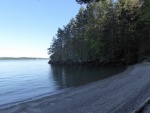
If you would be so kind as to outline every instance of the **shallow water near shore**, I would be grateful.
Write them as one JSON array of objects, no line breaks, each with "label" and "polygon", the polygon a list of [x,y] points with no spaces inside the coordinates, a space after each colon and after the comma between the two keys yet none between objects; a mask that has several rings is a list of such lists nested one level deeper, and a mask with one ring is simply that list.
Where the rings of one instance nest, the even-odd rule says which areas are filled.
[{"label": "shallow water near shore", "polygon": [[125,70],[125,67],[116,67],[118,68],[112,67],[99,67],[79,66],[67,66],[51,65],[47,64],[48,60],[0,60],[0,106],[1,106],[12,103],[28,100],[32,98],[39,97],[42,95],[50,95],[57,92],[62,91],[68,88],[77,87],[83,85],[103,79],[104,79],[111,76],[121,72]]}]

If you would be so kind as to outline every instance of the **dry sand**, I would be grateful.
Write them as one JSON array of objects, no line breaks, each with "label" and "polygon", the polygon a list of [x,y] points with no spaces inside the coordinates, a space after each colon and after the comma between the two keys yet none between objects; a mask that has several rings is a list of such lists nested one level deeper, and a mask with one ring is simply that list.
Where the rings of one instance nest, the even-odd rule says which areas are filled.
[{"label": "dry sand", "polygon": [[[0,113],[134,113],[140,111],[139,107],[150,97],[150,64],[146,63],[140,63],[142,64],[137,64],[129,67],[125,72],[121,73],[106,79],[83,86],[71,89],[64,92],[39,99],[32,101],[27,102],[9,107],[1,109],[0,108]],[[149,109],[150,111],[149,106],[147,106],[145,111],[147,112]],[[144,109],[143,112],[144,113]]]}]

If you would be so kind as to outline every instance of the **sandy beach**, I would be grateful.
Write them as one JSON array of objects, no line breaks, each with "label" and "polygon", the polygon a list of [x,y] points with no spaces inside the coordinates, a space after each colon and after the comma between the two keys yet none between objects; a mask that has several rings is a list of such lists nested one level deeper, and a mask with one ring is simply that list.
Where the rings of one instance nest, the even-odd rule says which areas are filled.
[{"label": "sandy beach", "polygon": [[[22,103],[17,105],[13,105],[9,107],[0,109],[0,113],[136,113],[140,112],[145,113],[149,111],[150,111],[150,107],[149,102],[145,103],[145,101],[149,99],[150,95],[150,64],[148,63],[141,63],[131,66],[128,67],[128,68],[125,72],[118,74],[106,79],[102,80],[83,86],[75,88],[53,95],[39,99],[27,102]],[[143,110],[141,112],[142,107],[145,106]]]}]

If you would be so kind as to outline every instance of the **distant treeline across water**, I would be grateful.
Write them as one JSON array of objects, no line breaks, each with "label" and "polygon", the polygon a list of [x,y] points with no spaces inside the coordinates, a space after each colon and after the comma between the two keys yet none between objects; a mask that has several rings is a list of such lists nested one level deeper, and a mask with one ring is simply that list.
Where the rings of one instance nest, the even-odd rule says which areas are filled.
[{"label": "distant treeline across water", "polygon": [[0,57],[0,60],[30,60],[41,59],[45,59],[45,60],[49,58],[40,58],[28,57]]}]

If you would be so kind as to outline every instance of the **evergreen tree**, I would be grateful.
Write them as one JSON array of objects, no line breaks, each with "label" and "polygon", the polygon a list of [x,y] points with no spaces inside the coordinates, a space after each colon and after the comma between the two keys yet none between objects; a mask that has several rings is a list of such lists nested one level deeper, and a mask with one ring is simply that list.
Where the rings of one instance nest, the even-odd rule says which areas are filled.
[{"label": "evergreen tree", "polygon": [[149,45],[150,41],[150,25],[149,12],[148,14],[149,8],[149,1],[145,0],[141,2],[142,1],[136,0],[120,0],[114,3],[113,0],[108,0],[104,1],[90,3],[87,4],[86,8],[81,7],[76,17],[71,19],[70,21],[63,29],[59,28],[57,32],[56,37],[54,37],[53,43],[48,50],[51,57],[50,63],[57,63],[55,62],[64,63],[82,63],[86,64],[90,63],[99,64],[112,64],[110,63],[116,64],[120,63],[125,64],[131,64],[144,59],[148,59],[150,56],[150,49]]}]

